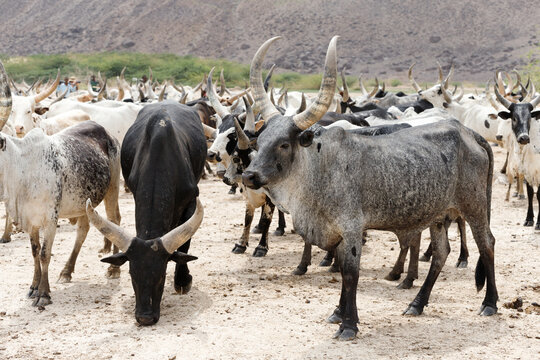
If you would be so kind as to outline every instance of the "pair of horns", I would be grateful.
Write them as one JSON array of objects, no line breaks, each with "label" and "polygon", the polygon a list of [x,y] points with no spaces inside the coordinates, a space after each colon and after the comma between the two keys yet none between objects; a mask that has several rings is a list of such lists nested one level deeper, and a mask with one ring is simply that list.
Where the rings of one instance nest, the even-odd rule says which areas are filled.
[{"label": "pair of horns", "polygon": [[[450,70],[445,79],[444,77],[442,68],[439,62],[437,62],[438,68],[438,70],[439,82],[445,86],[445,89],[447,89],[449,84],[449,81],[453,75],[454,69],[454,64],[452,63]],[[416,62],[414,62],[410,67],[408,71],[408,77],[410,82],[414,89],[418,92],[422,91],[422,89],[418,84],[414,78],[412,74],[413,69],[416,64]]]},{"label": "pair of horns", "polygon": [[[196,210],[189,220],[169,232],[161,237],[163,245],[166,251],[171,254],[188,241],[198,229],[202,221],[204,213],[203,207],[199,199],[197,198]],[[131,244],[133,237],[126,233],[121,227],[102,217],[97,213],[93,207],[90,198],[86,203],[86,212],[90,222],[106,237],[122,251],[125,252]]]},{"label": "pair of horns", "polygon": [[[292,117],[293,122],[300,130],[304,130],[314,124],[325,114],[333,99],[335,91],[337,79],[337,61],[336,48],[338,36],[334,36],[330,42],[326,56],[325,69],[320,89],[316,100],[303,112]],[[267,121],[273,117],[280,114],[267,96],[262,79],[262,64],[265,56],[271,44],[281,37],[275,37],[268,40],[259,48],[252,61],[250,71],[250,85],[254,98],[254,110],[262,115],[263,119]]]}]

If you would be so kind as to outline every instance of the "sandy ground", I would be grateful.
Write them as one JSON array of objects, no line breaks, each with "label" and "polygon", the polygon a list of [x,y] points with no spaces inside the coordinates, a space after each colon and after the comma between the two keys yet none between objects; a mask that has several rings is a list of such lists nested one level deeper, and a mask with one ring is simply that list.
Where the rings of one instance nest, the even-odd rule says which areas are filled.
[{"label": "sandy ground", "polygon": [[[413,299],[428,271],[428,263],[420,263],[420,278],[411,290],[398,290],[395,283],[383,279],[396,258],[400,247],[392,233],[371,232],[363,251],[357,300],[360,321],[358,339],[345,343],[330,339],[337,327],[324,321],[338,303],[341,277],[317,266],[323,255],[320,250],[314,251],[313,264],[305,276],[290,275],[300,260],[302,243],[288,225],[285,237],[270,237],[270,251],[264,259],[250,256],[258,241],[258,235],[252,235],[247,254],[233,255],[231,250],[242,229],[244,207],[241,195],[226,195],[228,187],[215,178],[200,181],[201,198],[205,206],[205,218],[192,243],[191,253],[200,258],[191,265],[194,282],[190,293],[183,296],[175,294],[172,286],[173,262],[169,265],[159,324],[151,327],[138,327],[134,318],[134,294],[125,264],[119,280],[106,280],[105,275],[107,265],[99,261],[98,251],[102,245],[102,238],[93,227],[80,254],[72,282],[63,285],[55,282],[72,248],[76,228],[62,219],[54,244],[50,272],[53,303],[41,312],[25,296],[31,280],[33,264],[27,234],[15,234],[11,243],[0,245],[0,358],[29,359],[242,359],[380,358],[403,359],[447,358],[494,359],[540,359],[540,315],[502,308],[502,304],[518,296],[524,299],[524,309],[533,302],[540,302],[540,234],[532,229],[521,226],[526,210],[526,201],[514,199],[504,203],[505,185],[498,181],[493,185],[492,229],[496,239],[496,273],[500,298],[498,315],[488,318],[476,316],[485,292],[476,293],[473,275],[478,253],[469,230],[470,261],[467,269],[455,269],[459,246],[454,224],[450,232],[452,251],[422,316],[414,318],[400,315]],[[130,194],[121,193],[122,225],[134,233],[134,204]],[[504,158],[500,148],[494,147],[499,170]],[[429,245],[424,232],[422,250]]]}]

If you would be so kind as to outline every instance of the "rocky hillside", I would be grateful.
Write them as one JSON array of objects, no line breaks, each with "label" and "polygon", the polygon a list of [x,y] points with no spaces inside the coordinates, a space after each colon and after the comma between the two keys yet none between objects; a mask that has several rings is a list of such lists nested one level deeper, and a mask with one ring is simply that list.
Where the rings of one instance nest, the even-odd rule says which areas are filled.
[{"label": "rocky hillside", "polygon": [[268,59],[282,68],[308,73],[320,71],[329,39],[336,33],[341,36],[338,46],[339,66],[351,74],[365,73],[386,78],[404,78],[408,67],[414,60],[418,63],[416,71],[420,80],[436,77],[435,60],[447,65],[453,60],[458,67],[456,79],[480,81],[487,79],[495,68],[512,68],[525,64],[526,54],[538,44],[540,9],[537,1],[525,0],[518,3],[508,0],[492,1],[482,0],[426,1],[404,0],[352,1],[295,0],[259,1],[237,0],[175,1],[117,0],[112,2],[75,0],[68,1],[30,0],[17,2],[0,0],[0,53],[19,55],[39,53],[88,52],[111,50],[146,52],[165,52],[223,58],[249,63],[258,46],[269,37],[279,35],[284,37],[270,52]]}]

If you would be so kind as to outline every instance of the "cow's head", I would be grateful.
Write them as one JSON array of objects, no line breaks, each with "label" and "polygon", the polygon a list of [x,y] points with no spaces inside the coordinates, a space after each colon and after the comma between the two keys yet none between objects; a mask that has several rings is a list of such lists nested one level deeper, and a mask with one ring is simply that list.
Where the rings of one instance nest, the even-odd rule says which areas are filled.
[{"label": "cow's head", "polygon": [[443,90],[448,90],[449,81],[453,74],[454,70],[454,66],[452,65],[448,74],[445,79],[443,76],[443,72],[442,67],[438,63],[439,75],[439,82],[430,88],[423,91],[415,80],[412,74],[413,69],[416,63],[413,63],[408,71],[408,76],[411,84],[416,91],[417,91],[421,98],[431,103],[435,107],[444,108],[445,99],[443,94]]},{"label": "cow's head", "polygon": [[60,70],[58,71],[56,79],[52,85],[45,90],[33,96],[13,96],[13,105],[10,119],[13,126],[18,137],[23,137],[32,129],[38,126],[38,115],[34,113],[37,104],[45,99],[55,91],[58,85],[60,78]]},{"label": "cow's head", "polygon": [[267,122],[266,128],[259,136],[257,141],[258,153],[249,166],[242,175],[243,183],[247,186],[255,189],[275,183],[279,178],[284,176],[292,167],[297,149],[301,145],[299,136],[301,132],[317,122],[325,114],[333,100],[336,86],[337,72],[336,46],[338,37],[336,36],[330,42],[327,53],[324,74],[320,90],[316,99],[304,112],[291,116],[282,116],[268,98],[264,89],[261,76],[261,68],[264,57],[270,45],[280,37],[275,37],[265,42],[259,49],[255,55],[251,65],[250,76],[250,84],[255,100],[254,105],[258,111]]},{"label": "cow's head", "polygon": [[502,111],[498,113],[499,117],[505,120],[511,119],[512,130],[519,144],[525,145],[530,142],[529,132],[531,125],[531,119],[540,120],[540,111],[533,111],[536,106],[540,103],[540,94],[529,102],[527,102],[528,96],[533,97],[535,93],[534,85],[532,85],[530,93],[524,96],[524,102],[520,103],[514,103],[502,96],[496,83],[494,86],[496,96],[499,101],[508,111]]},{"label": "cow's head", "polygon": [[120,266],[129,260],[130,266],[129,270],[136,299],[135,316],[138,323],[142,325],[154,325],[160,318],[160,304],[163,293],[167,264],[170,260],[183,264],[196,259],[196,257],[176,251],[177,249],[189,240],[199,227],[203,218],[203,207],[198,198],[195,212],[188,221],[159,238],[148,240],[144,240],[129,235],[119,226],[101,217],[93,208],[89,198],[86,205],[86,212],[91,223],[106,237],[119,248],[122,252],[100,260],[114,265]]}]

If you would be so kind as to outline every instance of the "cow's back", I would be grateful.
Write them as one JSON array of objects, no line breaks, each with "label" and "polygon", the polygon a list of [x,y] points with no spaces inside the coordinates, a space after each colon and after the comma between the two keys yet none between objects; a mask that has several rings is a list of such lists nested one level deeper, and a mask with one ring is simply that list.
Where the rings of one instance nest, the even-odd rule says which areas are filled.
[{"label": "cow's back", "polygon": [[154,238],[162,235],[185,221],[183,214],[198,194],[197,184],[202,174],[207,151],[205,138],[199,116],[193,108],[173,102],[164,102],[146,106],[139,114],[135,122],[128,131],[122,145],[121,159],[123,176],[135,199],[137,235],[142,238]]}]

